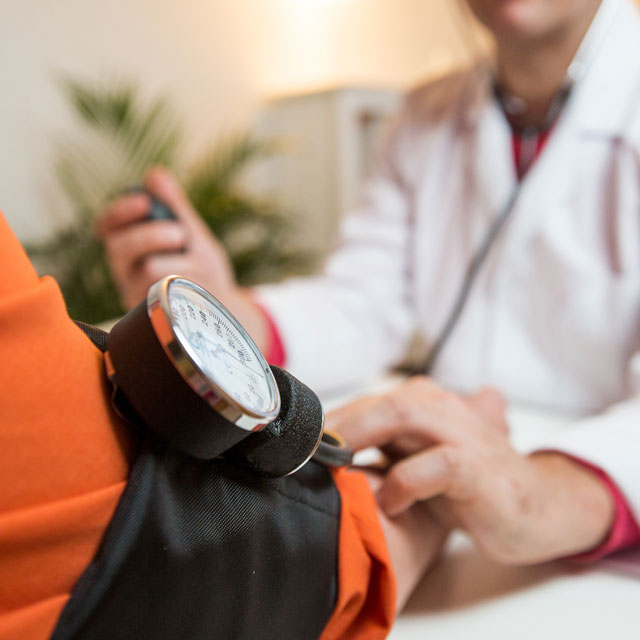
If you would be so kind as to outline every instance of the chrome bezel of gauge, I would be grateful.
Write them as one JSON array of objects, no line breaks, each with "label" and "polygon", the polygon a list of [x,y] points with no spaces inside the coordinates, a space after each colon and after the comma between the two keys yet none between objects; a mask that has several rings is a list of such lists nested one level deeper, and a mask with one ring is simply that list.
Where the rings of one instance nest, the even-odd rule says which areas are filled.
[{"label": "chrome bezel of gauge", "polygon": [[[253,340],[239,323],[213,295],[195,283],[176,275],[172,275],[164,278],[153,285],[149,290],[147,297],[147,310],[153,330],[166,355],[189,386],[219,414],[232,424],[248,431],[258,430],[273,421],[280,413],[280,396],[277,384],[270,368]],[[245,406],[232,397],[208,375],[198,363],[198,356],[193,352],[174,319],[169,300],[169,289],[173,283],[178,283],[202,296],[218,310],[233,326],[254,352],[271,388],[273,403],[265,412],[259,412]]]}]

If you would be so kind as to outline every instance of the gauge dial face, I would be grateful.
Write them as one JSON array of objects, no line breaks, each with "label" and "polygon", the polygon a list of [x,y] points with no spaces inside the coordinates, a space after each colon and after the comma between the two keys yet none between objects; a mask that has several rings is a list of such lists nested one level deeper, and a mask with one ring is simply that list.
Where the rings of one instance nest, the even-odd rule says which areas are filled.
[{"label": "gauge dial face", "polygon": [[201,371],[230,398],[246,410],[258,415],[265,415],[274,410],[278,403],[274,380],[266,362],[254,343],[231,315],[212,296],[208,297],[185,281],[177,280],[171,282],[168,291],[168,300],[173,318],[174,331],[182,346]]}]

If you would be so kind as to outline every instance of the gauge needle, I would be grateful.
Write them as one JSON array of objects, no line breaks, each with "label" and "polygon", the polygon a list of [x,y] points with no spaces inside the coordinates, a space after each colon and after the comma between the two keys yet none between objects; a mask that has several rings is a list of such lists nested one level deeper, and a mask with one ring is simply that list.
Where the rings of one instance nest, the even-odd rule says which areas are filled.
[{"label": "gauge needle", "polygon": [[190,335],[197,338],[197,350],[203,349],[215,357],[226,361],[226,356],[236,361],[240,366],[234,366],[232,363],[228,362],[229,365],[246,375],[247,369],[255,374],[260,374],[256,371],[245,362],[244,362],[235,356],[218,343],[214,343],[206,338],[202,333],[197,332]]}]

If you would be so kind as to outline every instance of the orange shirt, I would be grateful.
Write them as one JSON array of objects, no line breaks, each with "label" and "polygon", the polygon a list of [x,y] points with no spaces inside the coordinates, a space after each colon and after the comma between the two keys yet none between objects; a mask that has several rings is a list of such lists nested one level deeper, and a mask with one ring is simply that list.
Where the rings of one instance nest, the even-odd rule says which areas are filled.
[{"label": "orange shirt", "polygon": [[[132,451],[127,432],[110,409],[101,354],[68,317],[60,291],[52,278],[38,278],[14,235],[0,213],[0,488],[0,640],[35,640],[49,637],[75,584],[96,551],[126,483]],[[385,637],[393,618],[395,587],[382,531],[377,519],[373,497],[363,476],[339,471],[334,476],[343,501],[340,530],[338,603],[322,639],[373,640]]]},{"label": "orange shirt", "polygon": [[48,638],[79,576],[93,557],[124,488],[128,472],[125,433],[106,402],[101,354],[69,319],[57,284],[50,278],[39,279],[4,219],[0,214],[0,487],[0,639]]},{"label": "orange shirt", "polygon": [[339,538],[338,599],[334,611],[320,640],[380,640],[386,637],[395,617],[396,586],[385,541],[378,518],[375,500],[366,478],[360,473],[338,469],[333,475],[341,496],[341,516]]}]

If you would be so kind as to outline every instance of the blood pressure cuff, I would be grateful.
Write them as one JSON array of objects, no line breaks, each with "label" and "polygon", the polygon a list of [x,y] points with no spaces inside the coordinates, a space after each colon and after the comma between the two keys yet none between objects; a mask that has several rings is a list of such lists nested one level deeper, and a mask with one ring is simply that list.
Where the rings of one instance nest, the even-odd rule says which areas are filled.
[{"label": "blood pressure cuff", "polygon": [[287,638],[318,639],[335,606],[337,585],[337,555],[340,503],[339,495],[328,470],[312,461],[291,477],[265,480],[222,460],[200,461],[175,452],[150,436],[135,462],[126,487],[96,557],[82,575],[58,621],[52,640],[109,640],[151,638],[155,640],[186,638],[269,640]]}]

